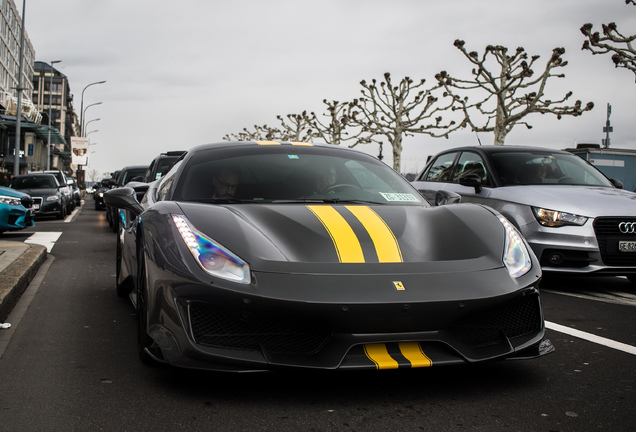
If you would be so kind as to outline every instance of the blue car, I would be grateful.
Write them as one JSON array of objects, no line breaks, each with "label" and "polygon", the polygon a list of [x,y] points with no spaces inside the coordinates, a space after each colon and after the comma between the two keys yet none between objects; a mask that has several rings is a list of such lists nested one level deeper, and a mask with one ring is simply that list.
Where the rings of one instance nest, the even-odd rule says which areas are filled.
[{"label": "blue car", "polygon": [[29,195],[6,187],[0,187],[0,233],[7,231],[11,231],[25,229],[34,225],[33,214],[31,208],[33,201]]}]

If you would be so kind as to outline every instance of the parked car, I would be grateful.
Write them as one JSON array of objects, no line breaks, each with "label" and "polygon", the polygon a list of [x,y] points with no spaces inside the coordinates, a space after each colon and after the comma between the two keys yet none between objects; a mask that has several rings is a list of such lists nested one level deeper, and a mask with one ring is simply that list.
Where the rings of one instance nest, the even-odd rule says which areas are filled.
[{"label": "parked car", "polygon": [[[116,188],[121,187],[134,180],[137,181],[142,181],[145,174],[148,169],[148,165],[138,165],[134,166],[127,166],[121,169],[115,179],[115,184],[110,188]],[[109,224],[113,231],[117,232],[119,228],[119,218],[118,211],[114,208],[106,206],[106,217]]]},{"label": "parked car", "polygon": [[81,204],[81,191],[76,179],[74,178],[68,178],[68,182],[72,189],[73,195],[73,199],[75,203],[75,206],[80,206]]},{"label": "parked car", "polygon": [[[489,207],[460,204],[432,208],[405,179],[389,167],[368,154],[336,146],[293,143],[226,142],[194,147],[160,181],[113,189],[104,194],[107,205],[129,212],[118,237],[117,293],[131,298],[138,312],[138,348],[143,361],[156,360],[177,366],[225,371],[265,370],[280,367],[318,369],[385,369],[460,364],[508,358],[529,358],[552,352],[553,346],[546,340],[538,289],[541,272],[537,259],[512,224]],[[147,190],[141,204],[136,197]]]},{"label": "parked car", "polygon": [[636,284],[636,194],[622,190],[618,181],[609,179],[593,166],[578,156],[564,151],[530,147],[498,146],[464,147],[441,152],[431,160],[413,184],[432,203],[438,191],[450,191],[459,194],[462,202],[488,205],[502,214],[520,230],[539,259],[544,272],[579,273],[592,273],[612,275],[625,275]]},{"label": "parked car", "polygon": [[20,230],[34,226],[33,214],[31,209],[33,204],[33,200],[29,195],[22,192],[5,187],[0,187],[0,233],[7,231],[13,231]]},{"label": "parked car", "polygon": [[143,178],[143,182],[149,183],[157,180],[167,173],[185,152],[186,151],[170,151],[165,153],[162,153],[155,158],[151,163]]},{"label": "parked car", "polygon": [[34,216],[54,216],[60,219],[64,219],[67,215],[67,210],[66,195],[64,192],[68,186],[60,184],[54,174],[44,173],[39,172],[21,175],[14,177],[11,184],[11,188],[27,194],[33,199],[33,204]]},{"label": "parked car", "polygon": [[60,190],[65,196],[66,209],[66,213],[70,214],[74,210],[76,206],[75,201],[73,195],[73,191],[72,187],[69,183],[68,178],[61,170],[55,170],[33,171],[29,173],[42,173],[53,174],[56,178],[60,186],[64,186]]},{"label": "parked car", "polygon": [[116,183],[115,179],[111,178],[107,178],[101,180],[95,187],[95,191],[93,195],[94,201],[94,205],[96,210],[105,209],[106,205],[103,199],[104,193],[112,188]]}]

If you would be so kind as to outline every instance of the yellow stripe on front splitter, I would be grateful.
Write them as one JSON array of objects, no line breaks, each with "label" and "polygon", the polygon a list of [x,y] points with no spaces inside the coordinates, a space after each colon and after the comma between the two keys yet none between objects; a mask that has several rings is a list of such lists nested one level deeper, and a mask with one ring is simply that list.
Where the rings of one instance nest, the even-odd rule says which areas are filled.
[{"label": "yellow stripe on front splitter", "polygon": [[384,220],[373,210],[367,206],[345,206],[362,224],[368,232],[374,244],[378,256],[379,262],[403,262],[400,248],[396,238],[391,230]]},{"label": "yellow stripe on front splitter", "polygon": [[327,206],[306,206],[320,220],[332,239],[340,262],[345,263],[361,263],[365,262],[363,252],[359,240],[350,226],[346,221],[333,207]]},{"label": "yellow stripe on front splitter", "polygon": [[254,141],[259,145],[281,145],[281,143],[276,141]]},{"label": "yellow stripe on front splitter", "polygon": [[410,342],[406,343],[400,343],[399,346],[401,352],[404,357],[410,362],[412,367],[428,367],[432,366],[432,361],[424,353],[421,349],[420,343],[415,342]]},{"label": "yellow stripe on front splitter", "polygon": [[[364,347],[364,351],[367,357],[375,364],[377,369],[395,369],[399,367],[398,362],[389,354],[385,344],[366,344]],[[412,368],[423,367],[428,367],[432,366],[432,361],[423,352],[419,343],[415,342],[405,342],[398,344],[401,353],[410,363]]]},{"label": "yellow stripe on front splitter", "polygon": [[396,369],[399,367],[398,362],[393,359],[389,354],[387,350],[386,345],[382,344],[368,344],[364,346],[364,350],[367,357],[376,364],[376,369]]}]

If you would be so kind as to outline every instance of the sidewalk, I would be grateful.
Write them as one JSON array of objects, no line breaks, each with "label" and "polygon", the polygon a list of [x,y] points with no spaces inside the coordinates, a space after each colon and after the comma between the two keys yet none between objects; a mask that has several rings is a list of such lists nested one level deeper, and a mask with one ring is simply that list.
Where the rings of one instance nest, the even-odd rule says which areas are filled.
[{"label": "sidewalk", "polygon": [[18,242],[0,240],[0,323],[4,323],[7,317],[47,257],[47,248],[41,245],[29,244]]}]

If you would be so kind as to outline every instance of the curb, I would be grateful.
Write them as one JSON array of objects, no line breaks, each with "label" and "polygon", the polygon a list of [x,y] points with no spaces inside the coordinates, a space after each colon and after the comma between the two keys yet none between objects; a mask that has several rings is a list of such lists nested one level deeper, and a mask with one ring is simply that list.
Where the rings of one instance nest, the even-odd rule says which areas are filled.
[{"label": "curb", "polygon": [[1,274],[0,285],[0,323],[5,321],[7,317],[21,296],[35,276],[42,264],[46,261],[47,255],[47,248],[41,245],[30,244],[28,249],[18,258],[3,270]]}]

